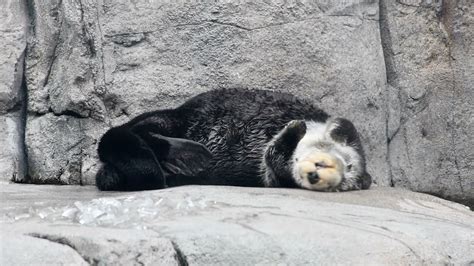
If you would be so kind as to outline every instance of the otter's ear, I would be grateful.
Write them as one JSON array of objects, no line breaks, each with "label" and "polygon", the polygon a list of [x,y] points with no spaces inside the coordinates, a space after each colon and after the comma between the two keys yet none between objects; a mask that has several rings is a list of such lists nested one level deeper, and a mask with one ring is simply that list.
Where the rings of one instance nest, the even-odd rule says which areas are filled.
[{"label": "otter's ear", "polygon": [[212,157],[212,153],[203,145],[197,142],[185,139],[167,137],[157,134],[152,133],[151,136],[157,141],[162,143],[160,150],[154,150],[158,159],[165,172],[176,175],[194,176],[205,169]]},{"label": "otter's ear", "polygon": [[348,144],[352,144],[360,142],[358,133],[355,127],[352,122],[344,118],[337,118],[332,121],[332,128],[330,132],[330,135],[333,140],[340,143]]}]

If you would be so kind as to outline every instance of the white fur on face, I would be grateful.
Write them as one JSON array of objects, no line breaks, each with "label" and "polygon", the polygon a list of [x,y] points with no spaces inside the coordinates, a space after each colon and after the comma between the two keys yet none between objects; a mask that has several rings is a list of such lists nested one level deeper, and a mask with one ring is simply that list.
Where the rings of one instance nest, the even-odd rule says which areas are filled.
[{"label": "white fur on face", "polygon": [[[301,139],[296,148],[291,162],[293,178],[301,187],[312,190],[329,190],[334,189],[340,184],[343,179],[352,178],[357,178],[357,171],[361,169],[360,160],[360,156],[354,148],[345,144],[336,142],[330,137],[330,133],[337,125],[329,120],[324,123],[312,121],[306,121],[307,130],[305,136]],[[319,177],[319,181],[314,184],[309,183],[308,174],[315,171]]]}]

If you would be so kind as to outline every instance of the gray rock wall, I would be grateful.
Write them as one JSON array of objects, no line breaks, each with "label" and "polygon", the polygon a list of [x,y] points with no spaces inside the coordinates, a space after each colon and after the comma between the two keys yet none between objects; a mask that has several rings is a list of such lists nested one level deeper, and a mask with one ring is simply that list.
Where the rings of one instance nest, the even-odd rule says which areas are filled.
[{"label": "gray rock wall", "polygon": [[[361,131],[369,159],[369,169],[378,184],[388,186],[401,186],[466,202],[473,199],[473,139],[472,91],[473,77],[472,34],[473,4],[469,1],[391,1],[387,0],[373,1],[237,1],[100,1],[66,0],[46,1],[24,0],[28,12],[12,9],[16,20],[30,21],[24,71],[12,71],[14,63],[9,56],[1,56],[10,69],[2,68],[0,74],[13,72],[20,81],[6,81],[5,89],[1,88],[0,108],[6,103],[15,106],[13,99],[3,92],[21,93],[21,77],[24,72],[28,97],[26,127],[22,127],[21,111],[16,117],[14,131],[1,130],[0,134],[10,134],[9,144],[15,156],[0,153],[0,162],[17,162],[17,167],[28,166],[28,174],[1,174],[2,178],[41,183],[93,184],[97,166],[96,147],[98,138],[111,126],[123,123],[141,112],[176,106],[197,93],[221,87],[243,87],[287,91],[312,100],[332,114],[352,119]],[[23,49],[2,30],[2,39],[18,49],[16,61],[20,62]],[[23,141],[26,145],[27,162],[21,162]],[[10,30],[14,25],[2,24],[3,28]],[[1,111],[2,118],[10,113]]]},{"label": "gray rock wall", "polygon": [[26,48],[26,31],[28,20],[26,12],[26,6],[24,2],[11,0],[0,2],[0,45],[1,49],[0,56],[0,180],[21,180],[25,174],[26,166],[23,143],[24,133],[25,88],[23,82],[23,76],[24,60]]},{"label": "gray rock wall", "polygon": [[391,105],[388,126],[388,144],[393,186],[406,187],[416,191],[426,192],[473,204],[474,194],[474,140],[471,136],[474,131],[474,67],[473,47],[474,29],[474,3],[470,1],[435,1],[429,4],[425,1],[396,1],[383,0],[381,26],[387,69],[389,101]]},{"label": "gray rock wall", "polygon": [[[204,3],[189,1],[171,3],[139,2],[134,5],[127,1],[97,3],[62,1],[55,4],[33,3],[35,23],[30,44],[31,51],[27,56],[28,108],[29,112],[26,139],[29,158],[29,176],[38,182],[93,183],[96,161],[94,143],[107,127],[121,123],[144,111],[176,106],[187,98],[200,92],[221,87],[245,87],[288,91],[307,98],[312,98],[333,114],[353,118],[364,132],[371,154],[371,172],[378,176],[381,183],[388,184],[388,169],[386,161],[386,145],[377,145],[386,141],[385,131],[377,130],[385,126],[384,65],[379,36],[377,4],[328,4],[321,6],[311,3],[265,3],[241,2],[235,4],[228,1]],[[52,129],[46,136],[38,134],[48,128]],[[83,143],[83,138],[89,138],[91,142]],[[85,129],[84,123],[90,124],[91,128]],[[90,129],[98,134],[87,134]]]}]

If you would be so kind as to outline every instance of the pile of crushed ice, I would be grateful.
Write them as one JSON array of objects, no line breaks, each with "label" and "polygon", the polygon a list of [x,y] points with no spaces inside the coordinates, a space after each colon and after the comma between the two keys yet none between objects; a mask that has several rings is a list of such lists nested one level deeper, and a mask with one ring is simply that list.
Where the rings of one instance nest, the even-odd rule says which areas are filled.
[{"label": "pile of crushed ice", "polygon": [[71,223],[78,223],[83,225],[113,227],[132,227],[146,229],[146,223],[155,222],[161,218],[196,212],[212,207],[217,203],[203,200],[203,199],[187,197],[180,200],[173,200],[162,198],[128,196],[123,198],[98,198],[86,202],[76,201],[74,204],[60,207],[53,207],[53,206],[38,208],[31,207],[27,210],[19,214],[10,215],[10,220],[16,221],[26,219],[38,219],[49,221]]}]

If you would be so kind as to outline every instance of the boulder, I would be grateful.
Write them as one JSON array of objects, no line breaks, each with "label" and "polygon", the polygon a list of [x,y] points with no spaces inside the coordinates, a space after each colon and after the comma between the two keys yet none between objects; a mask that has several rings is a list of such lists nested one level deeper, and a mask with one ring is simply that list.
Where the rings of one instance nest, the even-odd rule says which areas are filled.
[{"label": "boulder", "polygon": [[31,182],[38,183],[67,184],[83,185],[83,176],[87,176],[93,179],[97,170],[99,161],[95,149],[98,139],[105,131],[106,126],[101,123],[91,119],[84,119],[63,115],[56,116],[52,112],[41,116],[30,116],[28,119],[28,126],[26,129],[26,144],[28,157],[29,177]]},{"label": "boulder", "polygon": [[473,47],[474,31],[473,27],[468,27],[474,23],[474,3],[470,1],[397,1],[381,0],[381,30],[387,68],[389,102],[392,106],[388,126],[388,153],[393,185],[441,196],[474,206],[474,140],[472,136],[474,129],[474,91],[471,86],[474,82],[474,51]]},{"label": "boulder", "polygon": [[[467,207],[431,196],[399,189],[378,187],[371,190],[339,193],[328,193],[294,189],[281,189],[201,186],[188,186],[162,190],[130,193],[98,192],[94,187],[62,186],[0,185],[3,199],[0,203],[0,232],[2,239],[0,265],[22,265],[36,263],[45,257],[53,264],[65,263],[114,264],[204,265],[257,264],[383,264],[396,264],[408,265],[433,264],[466,265],[474,261],[473,249],[474,237],[474,215]],[[30,252],[24,252],[24,247],[29,247]]]}]

